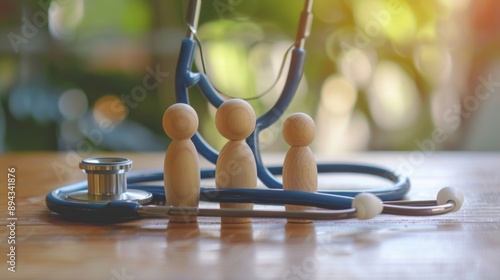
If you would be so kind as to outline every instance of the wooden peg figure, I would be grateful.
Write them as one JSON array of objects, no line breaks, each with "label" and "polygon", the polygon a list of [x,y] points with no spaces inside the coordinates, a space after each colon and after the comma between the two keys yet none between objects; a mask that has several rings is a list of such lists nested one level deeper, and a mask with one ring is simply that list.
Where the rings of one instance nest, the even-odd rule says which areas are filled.
[{"label": "wooden peg figure", "polygon": [[[194,135],[198,128],[198,117],[195,111],[191,106],[181,103],[176,103],[168,108],[163,115],[162,123],[165,132],[172,140],[166,152],[164,164],[164,185],[167,198],[166,205],[171,206],[198,207],[199,201],[200,179],[200,171],[198,154],[194,145],[190,138]],[[187,215],[170,215],[169,220],[173,222],[197,222],[197,216]]]},{"label": "wooden peg figure", "polygon": [[[215,121],[217,129],[222,136],[229,140],[223,147],[216,163],[216,171],[215,176],[217,188],[256,188],[257,184],[257,175],[255,159],[253,153],[245,140],[253,131],[255,127],[256,121],[255,113],[252,107],[246,101],[239,99],[231,99],[223,103],[216,112]],[[253,204],[237,203],[220,203],[220,208],[230,208],[253,209]],[[249,218],[243,218],[221,217],[221,223],[247,223],[252,220]]]},{"label": "wooden peg figure", "polygon": [[[316,192],[318,176],[317,165],[313,154],[311,150],[308,146],[313,142],[315,134],[315,124],[312,118],[306,114],[302,113],[296,113],[289,116],[285,121],[283,125],[282,132],[285,141],[290,147],[286,155],[283,165],[283,190],[296,190],[312,192]],[[313,207],[290,205],[285,205],[286,210],[304,210],[313,209]],[[310,220],[292,219],[288,219],[288,222],[299,223],[306,223],[313,222]]]}]

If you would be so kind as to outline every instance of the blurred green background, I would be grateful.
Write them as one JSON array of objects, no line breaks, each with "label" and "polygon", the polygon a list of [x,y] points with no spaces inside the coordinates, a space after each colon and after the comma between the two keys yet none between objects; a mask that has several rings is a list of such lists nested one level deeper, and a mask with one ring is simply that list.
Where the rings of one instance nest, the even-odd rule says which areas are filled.
[{"label": "blurred green background", "polygon": [[[500,3],[494,0],[315,0],[312,32],[306,43],[307,56],[305,73],[296,97],[287,113],[306,112],[316,120],[317,136],[312,148],[317,152],[328,154],[368,150],[500,150],[500,127],[496,122],[500,117]],[[0,8],[0,152],[47,150],[76,151],[82,154],[98,151],[160,151],[166,149],[169,140],[162,130],[161,117],[165,109],[174,102],[174,72],[181,41],[187,29],[183,19],[188,0],[163,1],[159,0],[43,0],[37,1],[1,0]],[[198,32],[203,48],[208,75],[218,89],[231,96],[249,98],[267,89],[277,77],[284,55],[293,42],[303,0],[204,0]],[[189,95],[200,117],[200,131],[214,147],[220,148],[224,142],[215,129],[213,118],[215,113],[195,87]],[[267,151],[284,151],[286,147],[280,135],[281,121],[261,134],[262,147]],[[250,102],[258,114],[264,112],[276,101],[284,82],[285,72],[275,88],[263,97]]]}]

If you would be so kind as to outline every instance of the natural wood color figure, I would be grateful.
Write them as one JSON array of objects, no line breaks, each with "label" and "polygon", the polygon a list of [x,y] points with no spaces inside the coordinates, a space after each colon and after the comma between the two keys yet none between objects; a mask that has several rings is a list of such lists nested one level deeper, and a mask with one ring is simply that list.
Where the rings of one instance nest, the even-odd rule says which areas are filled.
[{"label": "natural wood color figure", "polygon": [[[306,114],[302,113],[296,113],[289,116],[285,121],[283,125],[282,132],[284,139],[290,147],[286,155],[283,165],[283,190],[296,190],[312,192],[316,192],[318,176],[317,165],[313,154],[311,150],[308,146],[313,142],[315,134],[315,124],[312,118]],[[286,210],[303,210],[314,209],[314,207],[290,205],[285,205]],[[288,219],[288,222],[301,223],[308,223],[312,220],[293,219]]]},{"label": "natural wood color figure", "polygon": [[[220,152],[216,165],[216,174],[215,176],[217,188],[256,188],[257,184],[257,175],[255,158],[245,139],[251,134],[255,127],[256,121],[255,113],[253,109],[247,102],[240,99],[231,99],[223,103],[216,112],[215,121],[217,129],[222,136],[229,140],[224,146]],[[243,203],[220,203],[220,208],[232,208],[253,209],[253,204]],[[221,223],[246,223],[251,221],[251,218],[241,218],[221,217]]]},{"label": "natural wood color figure", "polygon": [[[164,164],[164,180],[165,192],[167,197],[166,206],[198,207],[199,201],[200,179],[200,171],[198,154],[194,145],[190,138],[194,135],[198,128],[198,117],[195,111],[191,106],[181,103],[176,103],[168,108],[163,115],[162,123],[165,132],[172,140],[166,152]],[[170,215],[169,220],[173,222],[196,222],[198,217],[190,215],[182,215],[178,216]]]}]

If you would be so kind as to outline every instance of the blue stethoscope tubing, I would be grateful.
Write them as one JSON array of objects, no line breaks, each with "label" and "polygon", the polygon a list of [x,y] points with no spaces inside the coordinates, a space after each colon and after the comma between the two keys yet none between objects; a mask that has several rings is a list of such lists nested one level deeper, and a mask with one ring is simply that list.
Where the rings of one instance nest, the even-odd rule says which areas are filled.
[{"label": "blue stethoscope tubing", "polygon": [[[270,204],[278,205],[287,204],[310,206],[327,209],[346,209],[351,208],[353,197],[361,192],[371,192],[385,201],[400,200],[407,192],[410,185],[407,177],[394,175],[394,173],[383,168],[369,165],[347,164],[318,164],[318,170],[325,170],[331,173],[354,173],[376,175],[387,179],[395,183],[390,187],[373,190],[368,189],[359,191],[339,190],[320,191],[316,193],[297,191],[285,191],[273,189],[251,189],[231,188],[225,189],[200,187],[200,200],[208,202],[220,202]],[[87,189],[87,181],[82,181],[56,189],[46,195],[46,205],[51,211],[76,219],[96,221],[105,221],[135,218],[139,217],[136,210],[139,205],[135,202],[121,201],[116,201],[104,203],[98,203],[75,201],[68,199],[69,194]],[[130,189],[135,189],[147,191],[153,194],[152,204],[165,201],[165,194],[163,185],[142,185],[145,183],[163,180],[163,171],[141,171],[132,173],[126,178]],[[201,179],[214,179],[215,169],[203,169],[201,173]],[[280,175],[283,167],[277,166],[268,167],[269,172],[274,175]]]}]

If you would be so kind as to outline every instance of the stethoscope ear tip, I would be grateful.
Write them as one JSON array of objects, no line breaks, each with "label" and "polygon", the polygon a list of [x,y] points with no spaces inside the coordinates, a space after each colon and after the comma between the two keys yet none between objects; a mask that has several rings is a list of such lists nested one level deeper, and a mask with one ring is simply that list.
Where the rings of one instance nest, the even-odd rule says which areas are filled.
[{"label": "stethoscope ear tip", "polygon": [[352,208],[356,208],[356,217],[361,220],[371,219],[378,215],[382,213],[383,209],[383,203],[381,199],[375,195],[371,193],[360,193],[354,197],[352,204]]},{"label": "stethoscope ear tip", "polygon": [[451,202],[453,202],[455,206],[454,207],[451,211],[451,212],[455,212],[459,210],[462,206],[464,201],[464,193],[460,190],[456,188],[452,187],[444,187],[438,192],[436,202],[437,200],[438,205],[442,205]]}]

